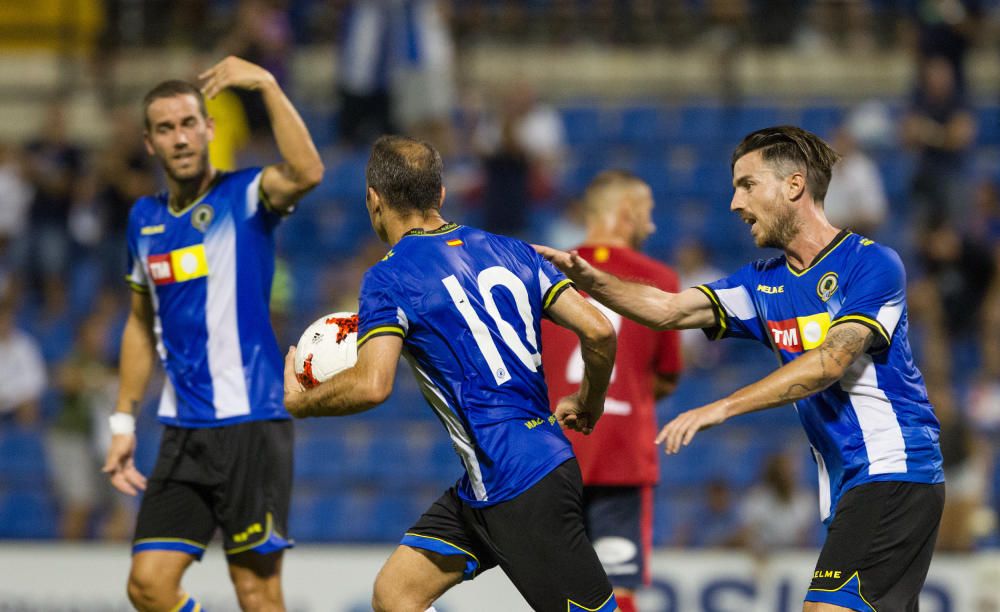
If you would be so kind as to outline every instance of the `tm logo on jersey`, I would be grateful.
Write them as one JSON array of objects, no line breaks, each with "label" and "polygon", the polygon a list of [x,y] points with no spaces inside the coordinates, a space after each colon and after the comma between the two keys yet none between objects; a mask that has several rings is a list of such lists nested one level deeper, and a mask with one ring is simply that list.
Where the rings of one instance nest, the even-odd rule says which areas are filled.
[{"label": "tm logo on jersey", "polygon": [[148,256],[148,266],[150,277],[156,285],[163,285],[187,281],[207,276],[208,268],[204,245],[197,244],[192,246],[172,251],[168,253],[152,255]]},{"label": "tm logo on jersey", "polygon": [[831,319],[829,313],[820,313],[815,315],[800,317],[778,321],[768,321],[768,327],[775,346],[784,351],[795,353],[813,349],[822,344],[829,328]]}]

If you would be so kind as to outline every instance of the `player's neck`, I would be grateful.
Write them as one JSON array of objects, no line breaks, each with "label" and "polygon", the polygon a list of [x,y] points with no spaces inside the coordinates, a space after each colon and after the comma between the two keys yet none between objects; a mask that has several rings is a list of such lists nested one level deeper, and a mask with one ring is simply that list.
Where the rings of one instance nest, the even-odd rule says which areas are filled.
[{"label": "player's neck", "polygon": [[810,215],[803,222],[803,226],[796,236],[784,249],[787,261],[797,269],[803,270],[812,265],[815,259],[836,237],[842,230],[832,226],[822,213],[815,215]]},{"label": "player's neck", "polygon": [[601,246],[634,249],[633,245],[627,239],[616,233],[599,228],[590,228],[583,242],[580,246],[585,247],[594,247]]},{"label": "player's neck", "polygon": [[209,165],[203,175],[198,179],[187,181],[177,181],[167,177],[169,201],[168,206],[176,212],[183,210],[200,197],[211,187],[217,176],[218,172],[213,166]]},{"label": "player's neck", "polygon": [[394,246],[409,232],[416,229],[427,231],[436,230],[448,222],[436,211],[429,211],[425,214],[416,214],[390,219],[387,224],[386,231],[389,245]]}]

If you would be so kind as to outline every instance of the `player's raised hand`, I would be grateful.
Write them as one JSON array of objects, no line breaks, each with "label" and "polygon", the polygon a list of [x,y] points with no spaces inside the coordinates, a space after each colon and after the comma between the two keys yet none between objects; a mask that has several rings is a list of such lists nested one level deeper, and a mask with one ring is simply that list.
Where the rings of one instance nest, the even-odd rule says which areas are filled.
[{"label": "player's raised hand", "polygon": [[296,346],[291,346],[285,356],[284,373],[284,392],[286,399],[290,396],[305,391],[305,388],[298,379],[294,366],[296,350]]},{"label": "player's raised hand", "polygon": [[663,427],[654,443],[664,443],[664,449],[667,454],[676,454],[683,446],[687,446],[698,431],[723,423],[728,417],[726,407],[718,401],[702,407],[684,412]]},{"label": "player's raised hand", "polygon": [[146,488],[146,479],[136,468],[134,464],[134,454],[136,442],[135,434],[117,434],[112,436],[111,443],[102,472],[109,474],[111,484],[120,491],[133,497]]},{"label": "player's raised hand", "polygon": [[208,98],[213,98],[224,89],[231,87],[249,90],[257,90],[268,84],[273,84],[275,80],[272,74],[260,66],[234,56],[229,56],[197,76],[202,83],[202,92]]},{"label": "player's raised hand", "polygon": [[541,245],[533,244],[533,248],[541,255],[564,273],[582,290],[586,291],[591,288],[596,279],[597,271],[591,264],[581,257],[575,250],[567,252]]},{"label": "player's raised hand", "polygon": [[603,407],[595,408],[588,408],[581,402],[577,392],[561,399],[558,403],[554,415],[562,428],[574,430],[589,436],[603,412]]}]

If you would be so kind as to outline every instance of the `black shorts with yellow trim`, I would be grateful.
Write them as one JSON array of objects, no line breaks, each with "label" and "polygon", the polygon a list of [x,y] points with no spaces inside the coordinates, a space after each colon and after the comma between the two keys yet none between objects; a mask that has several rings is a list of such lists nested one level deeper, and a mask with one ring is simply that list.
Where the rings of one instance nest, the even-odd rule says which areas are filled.
[{"label": "black shorts with yellow trim", "polygon": [[463,502],[454,487],[445,492],[406,533],[400,544],[447,556],[460,555],[466,558],[464,578],[468,580],[499,564],[532,608],[544,612],[611,612],[617,608],[611,585],[587,535],[584,524],[581,475],[576,459],[570,459],[557,467],[518,497],[492,506],[474,508]]},{"label": "black shorts with yellow trim", "polygon": [[233,555],[250,551],[266,555],[294,546],[286,531],[291,493],[293,440],[293,426],[290,420],[252,421],[212,428],[191,429],[168,426],[164,430],[157,460],[141,502],[133,545],[133,554],[153,550],[180,551],[200,559],[217,528],[221,528],[226,554]]},{"label": "black shorts with yellow trim", "polygon": [[908,612],[917,610],[918,598],[930,565],[944,502],[944,484],[887,481],[866,483],[848,490],[839,501],[814,573],[805,601],[826,603],[861,612]]}]

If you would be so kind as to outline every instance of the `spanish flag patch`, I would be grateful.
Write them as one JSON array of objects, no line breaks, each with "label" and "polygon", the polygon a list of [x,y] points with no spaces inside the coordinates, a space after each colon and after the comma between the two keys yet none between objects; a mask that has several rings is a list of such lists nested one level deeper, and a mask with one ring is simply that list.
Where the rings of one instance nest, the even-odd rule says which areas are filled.
[{"label": "spanish flag patch", "polygon": [[464,242],[460,239],[454,239],[446,242],[447,245],[452,247],[461,246]]}]

